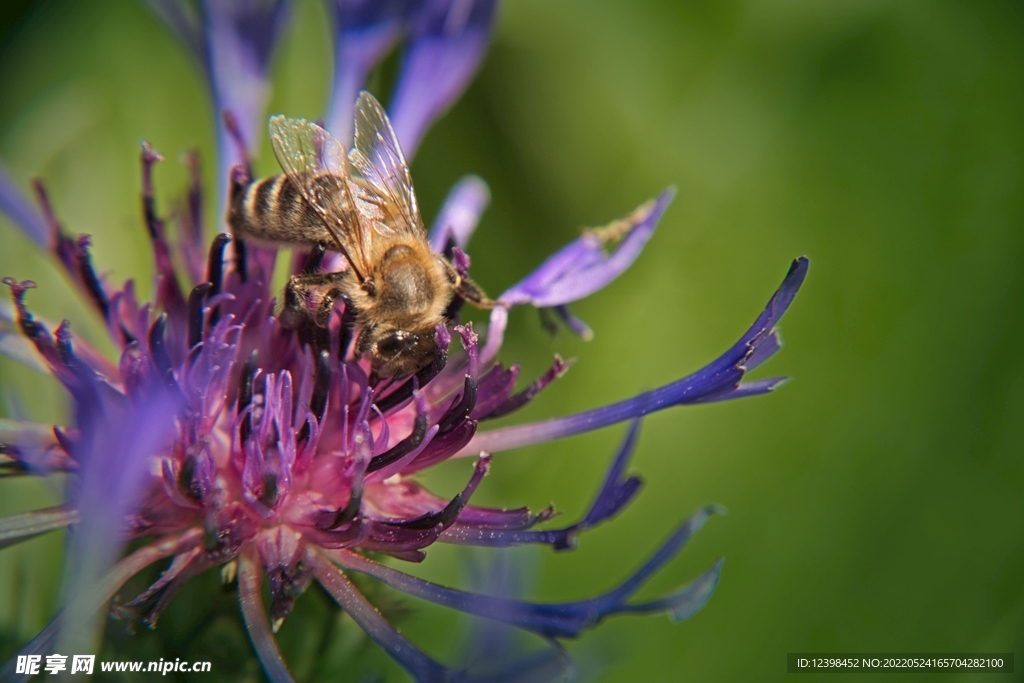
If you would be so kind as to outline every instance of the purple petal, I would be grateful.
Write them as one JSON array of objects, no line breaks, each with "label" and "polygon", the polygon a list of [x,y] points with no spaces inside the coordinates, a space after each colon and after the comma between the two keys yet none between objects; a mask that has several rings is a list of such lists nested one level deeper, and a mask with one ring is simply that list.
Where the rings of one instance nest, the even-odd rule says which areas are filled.
[{"label": "purple petal", "polygon": [[457,495],[441,510],[424,514],[417,518],[396,522],[395,525],[412,528],[433,528],[439,525],[443,528],[449,528],[458,518],[482,480],[488,474],[491,456],[482,453],[475,466],[470,480],[461,492]]},{"label": "purple petal", "polygon": [[746,383],[735,386],[728,386],[690,402],[694,404],[715,402],[765,394],[771,392],[789,379],[785,377],[775,377]]},{"label": "purple petal", "polygon": [[[56,617],[19,651],[19,654],[39,654],[53,651],[60,631],[72,615],[95,612],[108,603],[117,591],[133,576],[152,563],[197,545],[201,539],[201,530],[192,530],[183,534],[166,538],[143,547],[117,563],[106,577],[90,591],[78,595],[72,604]],[[27,676],[22,678],[14,675],[16,657],[12,657],[0,671],[0,680],[9,681],[27,680]]]},{"label": "purple petal", "polygon": [[[420,528],[409,528],[375,520],[367,520],[362,524],[366,534],[366,538],[360,542],[360,549],[385,553],[398,556],[409,551],[417,551],[434,543],[440,533],[440,528],[434,527],[424,529]],[[421,561],[421,557],[413,561]]]},{"label": "purple petal", "polygon": [[478,176],[470,175],[461,179],[450,191],[435,221],[430,234],[430,243],[434,253],[444,253],[450,242],[461,249],[465,249],[479,221],[480,217],[490,201],[490,192],[486,183]]},{"label": "purple petal", "polygon": [[[32,343],[45,361],[51,373],[70,391],[74,392],[78,383],[75,371],[81,372],[86,369],[80,367],[72,368],[68,360],[59,352],[60,346],[56,343],[47,326],[34,319],[24,303],[26,292],[35,287],[35,283],[30,281],[18,282],[10,278],[4,278],[3,283],[11,289],[12,297],[17,313],[17,321],[22,332]],[[67,330],[63,324],[60,329]]]},{"label": "purple petal", "polygon": [[[465,420],[449,432],[443,434],[439,433],[421,453],[405,467],[402,474],[408,474],[431,467],[465,450],[476,432],[478,422],[474,420]],[[480,455],[481,451],[477,451],[474,455]]]},{"label": "purple petal", "polygon": [[497,306],[492,309],[488,324],[486,342],[483,348],[480,352],[479,362],[485,366],[494,360],[502,345],[504,335],[508,321],[508,309],[503,306]]},{"label": "purple petal", "polygon": [[520,368],[517,363],[506,370],[500,363],[496,363],[479,380],[477,403],[471,415],[472,419],[480,419],[491,414],[496,408],[507,400],[512,392],[518,376]]},{"label": "purple petal", "polygon": [[239,601],[248,634],[262,666],[265,674],[271,683],[289,683],[293,681],[281,654],[271,630],[267,615],[263,607],[261,595],[262,574],[257,559],[251,551],[242,553],[239,557],[238,581]]},{"label": "purple petal", "polygon": [[765,346],[772,354],[780,348],[774,326],[791,304],[807,274],[808,260],[802,257],[794,261],[782,284],[772,297],[764,311],[739,341],[723,355],[700,370],[675,382],[615,404],[565,417],[476,434],[467,446],[460,450],[456,457],[475,455],[481,451],[496,452],[544,442],[593,430],[677,405],[724,400],[765,393],[778,385],[779,380],[764,380],[746,385],[739,384],[748,369],[748,363],[752,358],[762,362],[771,354],[758,351]]},{"label": "purple petal", "polygon": [[524,530],[549,519],[555,514],[552,505],[535,514],[531,514],[528,507],[513,509],[503,509],[472,506],[467,506],[459,516],[459,524],[500,529]]},{"label": "purple petal", "polygon": [[442,414],[434,420],[439,427],[439,434],[443,435],[453,430],[468,418],[476,404],[478,384],[472,375],[466,374],[464,378],[463,392],[456,394]]},{"label": "purple petal", "polygon": [[55,214],[42,181],[38,178],[33,181],[34,190],[41,208],[41,217],[49,234],[48,243],[49,249],[58,260],[76,287],[85,293],[101,314],[105,322],[109,322],[109,303],[107,295],[93,267],[89,250],[90,240],[89,235],[79,235],[76,239],[65,233]]},{"label": "purple petal", "polygon": [[388,586],[425,600],[467,613],[498,621],[549,637],[576,637],[611,615],[667,612],[674,618],[688,616],[700,609],[708,600],[718,579],[721,563],[718,563],[690,584],[660,599],[636,604],[626,603],[658,569],[677,554],[718,508],[710,505],[700,510],[683,523],[647,561],[619,587],[593,599],[561,603],[533,603],[497,597],[478,595],[444,587],[403,573],[347,550],[325,552],[342,567],[372,576]]},{"label": "purple petal", "polygon": [[127,613],[134,619],[138,614],[147,628],[155,629],[162,612],[184,584],[187,581],[213,566],[213,560],[203,549],[198,547],[175,556],[171,564],[151,586],[133,600],[123,606],[132,610]]},{"label": "purple petal", "polygon": [[[725,515],[727,510],[719,506],[709,505],[697,511],[679,527],[665,542],[654,555],[649,558],[629,579],[616,589],[600,599],[610,604],[619,602],[626,599],[638,590],[657,571],[683,548],[692,536],[702,528],[711,515],[716,514]],[[688,586],[669,595],[669,597],[633,606],[639,610],[647,606],[662,605],[671,605],[673,610],[682,606],[671,600],[672,596],[678,596],[687,592]],[[710,570],[696,580],[696,584],[703,583],[712,576],[716,582],[721,563],[720,559]]]},{"label": "purple petal", "polygon": [[622,477],[635,449],[640,425],[640,419],[632,421],[624,440],[607,474],[601,490],[596,498],[584,520],[576,527],[580,530],[591,527],[615,515],[629,503],[639,490],[643,482],[636,476]]},{"label": "purple petal", "polygon": [[[156,561],[182,552],[199,544],[203,533],[201,529],[193,529],[183,533],[163,538],[140,548],[120,561],[99,581],[86,591],[75,594],[74,600],[19,651],[18,655],[49,654],[58,649],[57,640],[69,626],[73,628],[89,618],[108,603],[129,579]],[[16,674],[17,654],[6,662],[0,670],[0,680],[13,683],[27,681],[29,675]]]},{"label": "purple petal", "polygon": [[[527,303],[540,307],[556,307],[581,299],[601,289],[625,271],[637,257],[652,234],[660,218],[676,193],[673,189],[667,189],[655,201],[644,204],[627,217],[598,230],[590,230],[555,254],[525,279],[502,294],[498,300],[510,306]],[[608,254],[605,250],[609,243],[618,241],[618,246]]]},{"label": "purple petal", "polygon": [[59,430],[52,425],[48,425],[0,419],[0,476],[12,476],[20,474],[48,474],[54,472],[69,472],[77,469],[77,464],[68,454],[58,437]]},{"label": "purple petal", "polygon": [[417,681],[428,682],[440,682],[450,680],[452,672],[409,643],[380,613],[351,582],[345,575],[319,553],[311,551],[307,554],[318,581],[365,632],[373,640]]},{"label": "purple petal", "polygon": [[[592,340],[594,335],[590,327],[582,320],[574,315],[569,309],[567,305],[559,305],[551,309],[555,314],[572,332],[586,341]],[[541,309],[542,311],[547,309]]]},{"label": "purple petal", "polygon": [[[605,286],[631,265],[653,232],[660,217],[674,196],[674,190],[670,188],[662,193],[654,203],[644,204],[627,217],[595,231],[588,231],[581,237],[554,254],[529,276],[500,296],[499,302],[511,306],[529,303],[538,307],[551,307],[572,331],[585,339],[592,337],[592,333],[586,323],[572,315],[565,304],[586,296]],[[501,346],[508,319],[507,306],[496,306],[491,313],[486,343],[480,354],[480,362],[485,365],[493,360]],[[621,242],[611,255],[604,251],[605,243],[621,237]]]},{"label": "purple petal", "polygon": [[79,391],[76,400],[77,423],[80,434],[74,445],[73,454],[81,465],[70,500],[81,513],[81,521],[70,541],[68,564],[76,569],[67,575],[66,595],[78,595],[89,590],[108,570],[121,548],[123,520],[133,514],[144,490],[143,481],[149,474],[150,458],[165,449],[174,432],[174,418],[179,407],[171,392],[155,391],[132,407],[105,397],[101,386]]},{"label": "purple petal", "polygon": [[769,337],[760,342],[747,360],[745,364],[747,371],[752,371],[780,350],[782,346],[782,342],[777,330],[773,332]]},{"label": "purple petal", "polygon": [[411,435],[413,440],[397,442],[396,446],[402,454],[397,460],[379,470],[375,470],[368,478],[369,482],[381,481],[405,469],[411,463],[419,457],[437,434],[437,424],[423,432],[422,437],[415,433]]},{"label": "purple petal", "polygon": [[551,368],[542,376],[535,380],[523,390],[507,398],[493,409],[486,413],[482,413],[479,419],[495,419],[509,414],[521,408],[534,399],[537,395],[554,381],[564,375],[574,362],[574,360],[566,361],[556,354]]},{"label": "purple petal", "polygon": [[20,542],[55,529],[59,529],[78,522],[80,518],[77,511],[63,506],[49,508],[8,516],[0,519],[0,549]]},{"label": "purple petal", "polygon": [[670,594],[661,598],[643,603],[625,606],[621,613],[631,613],[648,614],[662,612],[667,613],[671,620],[676,623],[688,619],[702,609],[713,593],[718,582],[724,558],[720,558],[714,565],[698,578]]},{"label": "purple petal", "polygon": [[[34,288],[34,283],[28,282],[19,283],[5,278],[3,282],[11,287],[14,309],[7,303],[0,304],[0,334],[6,335],[8,327],[16,322],[22,334],[32,345],[38,353],[36,360],[46,363],[45,372],[52,373],[63,381],[61,370],[52,364],[56,359],[53,352],[52,339],[49,335],[48,329],[55,327],[43,319],[36,319],[28,311],[24,303],[24,297],[27,290]],[[101,375],[109,378],[118,375],[115,366],[99,351],[81,340],[77,340],[76,347],[77,357]],[[0,346],[4,347],[0,352],[8,353],[7,343],[11,352],[27,359],[26,354],[30,352],[21,344],[5,341]],[[37,367],[34,362],[29,367]]]},{"label": "purple petal", "polygon": [[407,158],[412,159],[424,134],[434,120],[444,113],[460,95],[480,65],[489,42],[498,0],[425,0],[413,22],[410,45],[403,64],[401,75],[390,109],[390,117]]},{"label": "purple petal", "polygon": [[181,261],[192,282],[203,282],[203,268],[206,264],[204,258],[207,253],[204,228],[205,220],[203,182],[200,159],[198,151],[193,150],[185,154],[185,160],[189,170],[190,181],[188,193],[185,201],[178,205],[176,215],[180,238],[178,245]]},{"label": "purple petal", "polygon": [[336,36],[335,41],[335,71],[326,129],[345,145],[351,144],[353,129],[353,107],[369,73],[393,47],[399,36],[409,3],[405,0],[334,0],[333,5]]},{"label": "purple petal", "polygon": [[474,525],[469,517],[459,519],[458,523],[443,533],[439,540],[451,543],[500,547],[529,543],[547,544],[559,550],[574,548],[580,533],[616,515],[635,497],[642,484],[641,480],[635,476],[623,478],[623,473],[635,449],[640,421],[634,420],[607,474],[601,489],[584,519],[565,528],[539,531],[531,531],[520,529],[498,529],[482,525]]},{"label": "purple petal", "polygon": [[50,239],[50,231],[42,214],[31,204],[17,187],[6,169],[0,164],[0,211],[4,214],[30,239],[38,246],[45,249],[49,247]]},{"label": "purple petal", "polygon": [[229,112],[233,117],[242,140],[249,149],[256,149],[262,133],[266,106],[270,93],[268,78],[269,65],[288,14],[289,3],[285,0],[203,0],[202,5],[207,56],[207,74],[213,96],[218,150],[218,206],[224,207],[230,167],[246,161],[223,120],[223,112]]},{"label": "purple petal", "polygon": [[154,164],[163,160],[162,156],[143,140],[140,159],[142,180],[142,194],[144,218],[153,249],[155,261],[155,302],[170,314],[176,317],[183,315],[187,308],[186,300],[179,283],[164,229],[164,222],[157,214],[152,177]]},{"label": "purple petal", "polygon": [[[404,496],[399,490],[392,490],[400,497],[391,501],[376,500],[385,514],[401,514],[426,504],[428,510],[411,519],[366,520],[365,524],[367,539],[360,543],[360,547],[393,554],[419,550],[433,543],[444,530],[452,525],[459,516],[482,479],[488,472],[490,456],[482,454],[476,465],[472,476],[465,488],[440,510],[430,509],[435,498],[418,488]],[[414,560],[422,560],[422,554]]]},{"label": "purple petal", "polygon": [[399,441],[386,451],[372,458],[367,469],[368,475],[367,483],[381,481],[401,471],[410,462],[417,457],[430,442],[437,433],[438,429],[437,424],[428,428],[427,404],[421,392],[415,390],[413,394],[417,412],[410,435]]},{"label": "purple petal", "polygon": [[[123,521],[135,511],[139,495],[146,489],[141,485],[149,471],[150,457],[167,448],[174,433],[174,419],[179,409],[178,394],[168,390],[158,381],[150,381],[148,390],[128,401],[76,357],[66,323],[57,329],[56,342],[50,342],[50,335],[24,311],[18,310],[23,331],[32,337],[41,351],[51,344],[48,360],[74,397],[76,433],[66,446],[80,467],[69,494],[69,502],[80,511],[82,520],[71,539],[68,562],[77,569],[66,576],[65,594],[74,596],[94,588],[119,553],[122,542]],[[92,616],[91,612],[70,618],[68,630],[72,639],[86,637],[87,626]],[[23,304],[15,288],[19,308]],[[171,374],[161,380],[174,381]]]},{"label": "purple petal", "polygon": [[274,621],[272,630],[277,631],[284,617],[291,611],[296,597],[300,595],[308,585],[311,575],[301,562],[304,542],[300,532],[286,525],[277,525],[259,533],[255,541],[261,563],[266,568],[271,597],[270,616]]}]

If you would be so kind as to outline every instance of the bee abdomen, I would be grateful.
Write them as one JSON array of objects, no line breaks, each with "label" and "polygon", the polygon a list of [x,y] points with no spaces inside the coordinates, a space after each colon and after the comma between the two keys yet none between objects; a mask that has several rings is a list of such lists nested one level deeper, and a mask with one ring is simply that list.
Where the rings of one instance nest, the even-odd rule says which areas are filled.
[{"label": "bee abdomen", "polygon": [[234,231],[256,239],[265,241],[315,244],[326,240],[328,236],[319,217],[284,174],[255,181],[246,186],[234,186],[231,193],[232,199],[227,221]]}]

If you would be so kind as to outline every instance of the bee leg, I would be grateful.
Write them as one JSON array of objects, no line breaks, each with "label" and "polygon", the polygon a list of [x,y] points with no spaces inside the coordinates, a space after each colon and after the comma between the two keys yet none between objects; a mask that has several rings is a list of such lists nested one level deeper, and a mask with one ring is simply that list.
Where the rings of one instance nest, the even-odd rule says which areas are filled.
[{"label": "bee leg", "polygon": [[[497,302],[489,299],[482,289],[467,276],[467,270],[468,260],[461,267],[457,267],[445,258],[439,258],[441,263],[445,270],[449,281],[453,285],[454,294],[460,299],[482,309],[490,309],[496,306]],[[454,319],[453,313],[458,313],[457,303],[452,303],[453,310],[449,315],[449,319]]]},{"label": "bee leg", "polygon": [[484,292],[477,284],[467,277],[460,276],[455,283],[455,294],[460,298],[478,308],[487,309],[494,308],[498,303],[488,298]]},{"label": "bee leg", "polygon": [[326,253],[327,245],[321,242],[314,245],[311,249],[303,265],[302,274],[313,274],[317,272]]},{"label": "bee leg", "polygon": [[363,328],[357,338],[355,348],[355,354],[357,357],[361,357],[369,352],[372,346],[373,337],[374,337],[376,329],[366,324]]},{"label": "bee leg", "polygon": [[296,332],[298,338],[301,344],[311,348],[315,356],[319,356],[322,351],[330,351],[330,334],[328,329],[320,327],[311,322],[299,328]]},{"label": "bee leg", "polygon": [[310,273],[294,275],[290,278],[284,290],[284,302],[278,318],[285,328],[294,330],[299,329],[308,324],[313,324],[320,327],[326,327],[331,308],[340,295],[338,284],[348,275],[345,273]]},{"label": "bee leg", "polygon": [[356,312],[346,295],[341,297],[345,304],[345,309],[342,315],[339,344],[338,348],[339,360],[344,361],[348,354],[348,350],[353,338],[356,326],[357,320]]},{"label": "bee leg", "polygon": [[350,301],[340,288],[334,286],[324,294],[319,304],[315,318],[316,324],[320,327],[326,328],[329,322],[329,318],[334,306],[339,300],[344,302],[346,307],[346,312],[351,311],[352,307]]},{"label": "bee leg", "polygon": [[283,306],[279,314],[279,320],[284,328],[291,330],[298,330],[310,321],[307,299],[308,289],[304,283],[298,281],[295,275],[289,281],[284,290],[283,300]]}]

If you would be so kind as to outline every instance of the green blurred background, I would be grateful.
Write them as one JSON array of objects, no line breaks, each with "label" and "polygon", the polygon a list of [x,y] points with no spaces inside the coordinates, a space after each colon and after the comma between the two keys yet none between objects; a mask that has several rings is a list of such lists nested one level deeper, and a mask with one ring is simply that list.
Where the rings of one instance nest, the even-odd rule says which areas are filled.
[{"label": "green blurred background", "polygon": [[[1024,224],[1024,9],[1016,2],[810,0],[681,2],[510,0],[503,5],[493,50],[467,94],[427,136],[412,169],[428,223],[453,182],[470,171],[487,179],[494,199],[471,245],[474,276],[490,293],[501,292],[588,225],[602,225],[672,184],[680,191],[643,256],[610,287],[573,307],[597,333],[593,342],[546,334],[533,311],[515,311],[502,359],[524,364],[524,378],[542,373],[554,352],[579,359],[572,371],[509,423],[583,410],[652,388],[700,367],[733,343],[757,315],[796,255],[811,257],[811,275],[781,327],[787,346],[757,376],[790,375],[794,380],[769,397],[662,412],[646,419],[633,467],[648,480],[642,495],[618,519],[586,534],[576,552],[525,551],[518,560],[535,564],[532,597],[551,600],[584,598],[617,584],[686,514],[709,501],[728,506],[642,593],[649,597],[683,583],[725,555],[720,588],[704,611],[680,625],[661,617],[612,619],[571,646],[585,675],[605,681],[740,681],[785,679],[787,651],[1008,652],[1024,653]],[[169,159],[157,169],[158,200],[165,211],[181,196],[187,179],[180,155],[195,145],[212,161],[211,108],[197,67],[141,2],[46,0],[6,4],[0,59],[0,157],[21,185],[41,174],[69,231],[93,234],[95,262],[117,282],[134,275],[149,292],[150,253],[138,212],[138,139],[146,138]],[[553,500],[569,521],[584,512],[624,431],[617,428],[497,456],[476,502],[540,507]],[[214,658],[214,680],[259,680],[232,599],[210,575],[179,595],[155,633],[130,638],[112,622],[103,656]],[[403,675],[311,590],[279,634],[300,680],[403,680]],[[62,536],[55,534],[0,552],[0,654],[10,655],[48,619],[57,604]],[[322,116],[330,73],[328,21],[318,2],[301,1],[275,63],[272,111],[308,117]],[[80,335],[100,340],[100,329],[50,261],[5,221],[0,223],[0,273],[39,281],[30,306],[49,319],[69,318]],[[2,360],[5,413],[46,421],[62,420],[67,404],[54,382]],[[408,600],[388,606],[412,640],[453,662],[468,628],[460,617]],[[488,556],[436,545],[418,575],[466,586],[469,566]],[[2,481],[0,514],[55,503],[60,482]],[[466,463],[453,463],[426,477],[431,488],[451,494],[465,481]],[[883,674],[873,680],[1022,680],[1017,675]],[[394,58],[370,84],[382,88],[394,79]],[[265,144],[258,169],[275,170]],[[800,680],[840,680],[841,676],[803,675]]]}]

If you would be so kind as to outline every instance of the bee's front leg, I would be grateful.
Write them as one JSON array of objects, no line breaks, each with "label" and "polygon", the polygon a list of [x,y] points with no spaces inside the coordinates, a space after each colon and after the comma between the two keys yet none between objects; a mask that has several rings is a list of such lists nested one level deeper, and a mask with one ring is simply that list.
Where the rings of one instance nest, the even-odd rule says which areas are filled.
[{"label": "bee's front leg", "polygon": [[498,304],[489,298],[483,290],[463,272],[461,272],[446,259],[439,259],[445,269],[448,278],[452,285],[455,296],[462,300],[482,309],[492,309]]},{"label": "bee's front leg", "polygon": [[311,323],[320,328],[326,328],[334,305],[339,300],[346,300],[340,284],[347,276],[346,272],[336,273],[305,273],[291,276],[285,288],[283,305],[279,315],[280,322],[285,328],[294,330],[299,329]]},{"label": "bee's front leg", "polygon": [[496,302],[488,298],[485,292],[474,282],[470,278],[460,276],[455,285],[455,294],[460,298],[478,308],[485,309],[495,308]]}]

